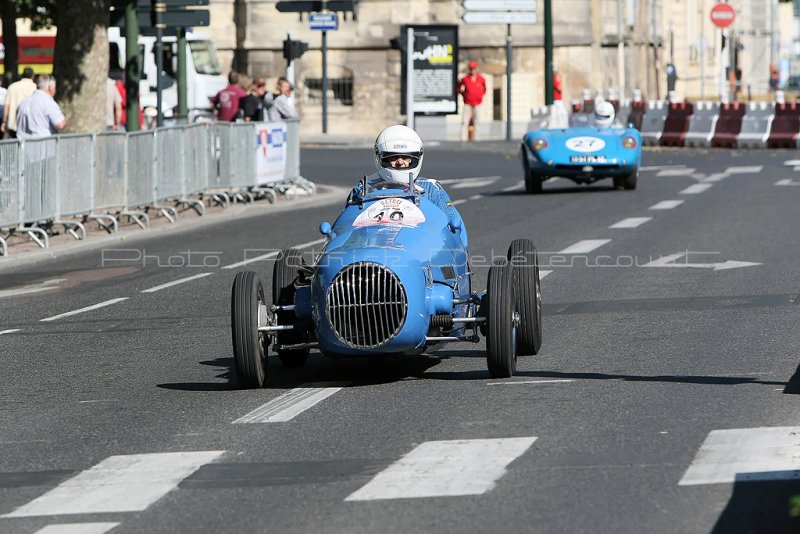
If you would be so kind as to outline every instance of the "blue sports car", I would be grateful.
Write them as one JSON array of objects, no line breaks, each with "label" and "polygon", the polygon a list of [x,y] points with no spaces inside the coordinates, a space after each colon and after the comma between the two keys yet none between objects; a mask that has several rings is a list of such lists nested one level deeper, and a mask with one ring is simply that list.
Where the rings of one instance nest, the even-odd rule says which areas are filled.
[{"label": "blue sports car", "polygon": [[342,212],[334,223],[322,222],[320,230],[328,239],[322,251],[307,264],[299,250],[283,250],[275,261],[270,302],[256,272],[237,272],[232,289],[231,314],[234,359],[237,378],[243,387],[263,387],[267,380],[267,357],[270,345],[285,366],[303,366],[312,347],[331,357],[390,355],[418,355],[446,342],[479,342],[479,333],[486,336],[488,370],[493,377],[509,377],[515,372],[517,355],[536,354],[541,346],[541,302],[537,253],[530,239],[514,240],[506,255],[491,262],[486,292],[474,290],[468,247],[467,233],[459,214],[438,182],[410,177],[408,185],[394,183],[372,184],[365,178],[351,193]]},{"label": "blue sports car", "polygon": [[640,133],[635,128],[624,128],[620,126],[599,127],[593,126],[580,126],[561,129],[545,129],[530,131],[525,135],[521,144],[521,156],[524,175],[526,192],[536,194],[542,192],[543,182],[552,177],[561,177],[570,179],[577,183],[589,184],[601,179],[612,178],[615,187],[622,187],[627,190],[635,190],[642,156],[642,145]]}]

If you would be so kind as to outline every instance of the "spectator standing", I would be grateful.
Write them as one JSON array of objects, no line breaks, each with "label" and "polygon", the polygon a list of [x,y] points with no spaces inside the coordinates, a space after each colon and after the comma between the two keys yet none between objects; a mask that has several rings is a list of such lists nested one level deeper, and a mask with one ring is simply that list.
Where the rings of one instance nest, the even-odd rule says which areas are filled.
[{"label": "spectator standing", "polygon": [[470,61],[468,65],[468,72],[459,82],[458,91],[462,96],[464,105],[462,125],[460,136],[462,141],[468,140],[470,141],[474,140],[477,123],[477,107],[481,104],[486,91],[486,83],[484,78],[478,71],[478,65],[476,61]]},{"label": "spectator standing", "polygon": [[779,90],[780,86],[780,81],[779,72],[778,68],[774,65],[770,65],[769,87],[769,91],[773,93]]},{"label": "spectator standing", "polygon": [[243,114],[243,118],[245,122],[258,122],[264,120],[264,99],[266,91],[266,83],[264,79],[260,77],[255,77],[252,83],[248,94],[241,100],[240,104]]},{"label": "spectator standing", "polygon": [[56,81],[51,75],[39,75],[37,84],[38,88],[32,95],[21,102],[17,111],[17,137],[23,139],[53,135],[63,130],[67,122],[60,108],[53,98],[56,92]]},{"label": "spectator standing", "polygon": [[26,67],[20,80],[11,84],[8,88],[6,99],[3,111],[3,119],[2,130],[8,137],[13,139],[17,137],[17,111],[22,101],[34,94],[38,86],[33,82],[34,73],[32,68]]},{"label": "spectator standing", "polygon": [[231,71],[228,77],[229,86],[219,92],[212,100],[214,107],[214,111],[219,121],[232,122],[236,120],[240,107],[240,100],[246,96],[246,94],[239,84],[239,72]]},{"label": "spectator standing", "polygon": [[106,83],[106,128],[110,131],[119,131],[122,123],[122,97],[117,88],[115,80],[109,77]]},{"label": "spectator standing", "polygon": [[269,120],[274,121],[289,119],[298,119],[299,117],[296,108],[292,84],[286,78],[280,77],[276,86],[280,92],[275,97],[269,109]]}]

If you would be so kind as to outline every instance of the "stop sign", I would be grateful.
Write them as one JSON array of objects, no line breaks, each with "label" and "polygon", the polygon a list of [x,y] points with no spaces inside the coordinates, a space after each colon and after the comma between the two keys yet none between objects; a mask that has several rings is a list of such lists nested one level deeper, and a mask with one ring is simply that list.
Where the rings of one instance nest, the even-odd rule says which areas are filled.
[{"label": "stop sign", "polygon": [[729,3],[718,3],[711,9],[710,16],[711,20],[714,25],[720,28],[725,28],[731,25],[735,19],[735,10]]}]

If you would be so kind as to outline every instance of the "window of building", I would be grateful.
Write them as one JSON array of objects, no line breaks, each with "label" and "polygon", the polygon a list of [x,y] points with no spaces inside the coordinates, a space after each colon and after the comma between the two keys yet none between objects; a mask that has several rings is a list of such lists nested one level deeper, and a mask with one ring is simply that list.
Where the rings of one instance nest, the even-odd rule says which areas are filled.
[{"label": "window of building", "polygon": [[[353,78],[352,76],[340,78],[328,78],[328,104],[333,105],[353,106]],[[304,100],[306,104],[315,105],[322,105],[322,78],[306,78],[304,81]]]}]

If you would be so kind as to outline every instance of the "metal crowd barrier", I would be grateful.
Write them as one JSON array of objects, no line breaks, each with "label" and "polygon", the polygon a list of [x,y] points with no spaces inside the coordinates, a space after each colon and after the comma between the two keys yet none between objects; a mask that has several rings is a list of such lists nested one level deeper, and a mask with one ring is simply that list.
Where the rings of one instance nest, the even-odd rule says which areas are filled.
[{"label": "metal crowd barrier", "polygon": [[149,226],[151,209],[173,222],[178,214],[176,207],[183,204],[203,215],[205,198],[228,206],[230,199],[253,200],[253,192],[269,192],[274,202],[276,189],[292,197],[298,191],[313,191],[315,186],[300,176],[299,121],[286,121],[287,132],[284,182],[258,186],[256,169],[257,125],[253,123],[203,123],[127,134],[113,133],[63,135],[24,141],[0,141],[0,255],[8,255],[7,241],[10,236],[25,234],[43,247],[48,247],[48,230],[55,225],[61,225],[78,240],[86,237],[85,223],[93,219],[109,232],[118,229],[118,219],[126,217],[143,228]]}]

